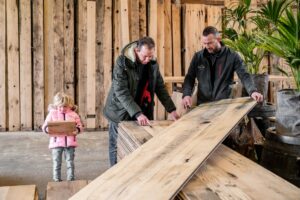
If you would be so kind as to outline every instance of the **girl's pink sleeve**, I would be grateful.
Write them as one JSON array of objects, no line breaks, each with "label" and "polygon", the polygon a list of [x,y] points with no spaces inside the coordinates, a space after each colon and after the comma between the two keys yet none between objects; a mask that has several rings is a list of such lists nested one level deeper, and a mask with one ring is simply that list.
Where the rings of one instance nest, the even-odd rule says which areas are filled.
[{"label": "girl's pink sleeve", "polygon": [[47,127],[47,123],[48,121],[52,121],[52,114],[51,110],[48,114],[42,127],[42,130],[46,133],[47,133],[46,129]]},{"label": "girl's pink sleeve", "polygon": [[80,116],[76,113],[75,112],[76,118],[75,116],[76,127],[77,127],[79,132],[82,132],[83,130],[83,124],[82,124]]}]

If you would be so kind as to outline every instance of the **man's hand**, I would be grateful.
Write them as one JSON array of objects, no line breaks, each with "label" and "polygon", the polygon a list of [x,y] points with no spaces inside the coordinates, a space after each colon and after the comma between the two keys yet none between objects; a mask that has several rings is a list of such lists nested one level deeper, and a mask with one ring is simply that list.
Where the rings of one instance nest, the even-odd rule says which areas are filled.
[{"label": "man's hand", "polygon": [[251,95],[251,99],[252,97],[255,101],[259,102],[262,102],[263,100],[263,95],[257,92],[253,92]]},{"label": "man's hand", "polygon": [[170,113],[172,120],[176,121],[176,119],[177,121],[180,117],[176,111],[176,110]]},{"label": "man's hand", "polygon": [[182,107],[183,105],[184,109],[187,109],[191,107],[192,105],[192,100],[191,96],[185,96],[182,100]]},{"label": "man's hand", "polygon": [[137,118],[138,124],[142,126],[150,125],[150,121],[149,120],[144,114],[140,114]]}]

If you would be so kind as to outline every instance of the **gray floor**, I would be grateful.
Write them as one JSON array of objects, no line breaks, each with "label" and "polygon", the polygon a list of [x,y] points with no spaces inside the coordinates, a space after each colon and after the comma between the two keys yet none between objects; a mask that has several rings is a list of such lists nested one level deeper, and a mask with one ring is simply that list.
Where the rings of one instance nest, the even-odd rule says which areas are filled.
[{"label": "gray floor", "polygon": [[[0,132],[0,186],[9,186],[16,185],[33,184],[37,185],[40,199],[44,199],[47,183],[52,180],[52,163],[51,152],[48,148],[49,136],[40,132]],[[75,155],[75,174],[77,180],[92,180],[108,169],[108,136],[107,132],[103,131],[101,132],[87,132],[78,136],[78,140],[79,146],[76,150]],[[66,176],[65,164],[63,161],[62,172],[62,179],[65,180]]]}]

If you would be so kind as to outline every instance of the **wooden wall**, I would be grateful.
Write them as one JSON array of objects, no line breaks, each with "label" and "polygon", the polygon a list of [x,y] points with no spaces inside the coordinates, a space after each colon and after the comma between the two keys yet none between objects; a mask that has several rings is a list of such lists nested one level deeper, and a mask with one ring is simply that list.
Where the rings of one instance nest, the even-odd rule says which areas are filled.
[{"label": "wooden wall", "polygon": [[[0,0],[0,131],[40,130],[48,111],[48,106],[56,92],[63,91],[71,95],[79,107],[79,113],[87,130],[107,128],[107,122],[103,116],[102,112],[111,82],[111,75],[114,62],[121,51],[123,46],[130,42],[147,35],[153,37],[156,42],[156,54],[160,67],[161,73],[166,77],[180,77],[185,75],[192,57],[195,52],[201,49],[201,34],[204,27],[208,25],[217,26],[221,31],[221,22],[222,10],[227,1],[209,1],[149,0],[24,0],[20,1]],[[155,119],[165,119],[166,115],[162,105],[156,99]],[[165,84],[171,94],[172,91],[172,83]]]}]

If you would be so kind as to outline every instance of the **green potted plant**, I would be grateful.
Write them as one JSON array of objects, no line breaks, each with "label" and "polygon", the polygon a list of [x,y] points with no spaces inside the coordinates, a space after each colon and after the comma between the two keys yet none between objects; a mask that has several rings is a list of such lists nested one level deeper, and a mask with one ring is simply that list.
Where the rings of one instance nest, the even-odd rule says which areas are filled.
[{"label": "green potted plant", "polygon": [[300,23],[299,0],[298,0],[293,4],[289,4],[285,10],[276,23],[276,28],[272,34],[261,33],[257,35],[260,47],[277,55],[285,59],[285,61],[289,64],[296,86],[295,90],[283,90],[278,92],[277,97],[278,101],[276,117],[277,122],[276,123],[277,132],[283,134],[300,135],[300,66]]}]

